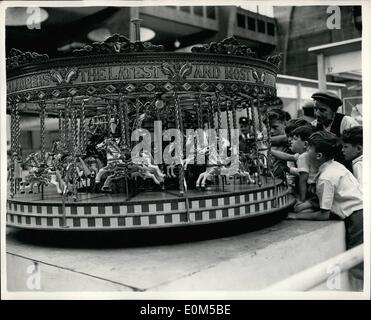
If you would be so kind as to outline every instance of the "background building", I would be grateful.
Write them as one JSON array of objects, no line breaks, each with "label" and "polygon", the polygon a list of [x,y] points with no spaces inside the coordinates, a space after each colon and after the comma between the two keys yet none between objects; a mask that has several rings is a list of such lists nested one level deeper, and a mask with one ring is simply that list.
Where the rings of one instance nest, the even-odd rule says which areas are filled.
[{"label": "background building", "polygon": [[[325,83],[326,89],[335,92],[344,99],[344,111],[349,114],[357,107],[361,111],[362,95],[361,68],[361,42],[362,22],[360,6],[340,6],[340,29],[329,29],[326,23],[331,14],[327,12],[329,6],[260,6],[246,5],[244,6],[169,6],[147,7],[90,7],[44,8],[39,16],[22,8],[8,8],[6,15],[6,49],[8,53],[12,47],[27,51],[34,51],[47,54],[51,57],[57,57],[95,41],[103,41],[112,34],[119,33],[131,38],[133,25],[129,21],[138,16],[141,20],[141,40],[164,45],[168,51],[190,52],[192,45],[220,41],[227,37],[233,36],[256,52],[259,57],[265,58],[270,55],[282,53],[282,61],[277,80],[278,95],[283,102],[283,108],[294,117],[302,116],[302,106],[319,87]],[[30,149],[39,148],[38,118],[29,118],[22,122],[22,145]],[[30,17],[40,24],[40,28],[32,29],[27,27]],[[48,130],[57,130],[57,123],[49,119],[47,122]],[[318,67],[318,60],[322,53],[324,58],[322,69]],[[53,131],[46,144],[51,144]]]},{"label": "background building", "polygon": [[[339,6],[338,28],[329,29],[327,25],[328,18],[332,17],[336,9],[326,6],[274,6],[274,16],[276,20],[278,44],[276,50],[283,53],[283,58],[281,69],[282,74],[313,79],[319,79],[323,82],[329,81],[344,84],[341,89],[340,95],[344,100],[343,112],[350,114],[353,107],[362,102],[361,53],[362,19],[361,6]],[[318,67],[318,56],[322,52],[328,58],[322,66]]]}]

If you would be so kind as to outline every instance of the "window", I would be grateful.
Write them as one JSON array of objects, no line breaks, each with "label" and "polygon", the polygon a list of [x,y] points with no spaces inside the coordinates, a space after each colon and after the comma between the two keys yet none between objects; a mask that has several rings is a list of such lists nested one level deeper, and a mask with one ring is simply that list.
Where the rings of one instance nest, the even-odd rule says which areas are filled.
[{"label": "window", "polygon": [[261,20],[258,20],[258,32],[263,33],[265,33],[265,22]]},{"label": "window", "polygon": [[181,11],[185,12],[190,13],[190,7],[182,6],[180,6],[180,11]]},{"label": "window", "polygon": [[237,26],[241,28],[246,28],[246,19],[245,15],[241,14],[237,14]]},{"label": "window", "polygon": [[201,6],[197,6],[195,7],[194,8],[194,14],[199,16],[203,16],[203,7]]},{"label": "window", "polygon": [[267,31],[268,35],[274,36],[275,34],[275,25],[273,23],[269,23],[268,21],[267,26]]},{"label": "window", "polygon": [[254,18],[250,17],[248,17],[248,29],[254,31],[256,30],[256,20]]},{"label": "window", "polygon": [[215,7],[211,6],[208,6],[207,9],[207,18],[212,19],[216,19],[216,16]]}]

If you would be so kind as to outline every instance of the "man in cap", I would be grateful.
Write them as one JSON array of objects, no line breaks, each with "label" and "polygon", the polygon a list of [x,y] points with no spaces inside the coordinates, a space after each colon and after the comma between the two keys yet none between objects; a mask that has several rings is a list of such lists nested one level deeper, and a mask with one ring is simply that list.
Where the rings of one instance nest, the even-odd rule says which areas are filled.
[{"label": "man in cap", "polygon": [[[351,117],[341,113],[337,113],[338,108],[342,105],[342,100],[336,95],[330,92],[317,92],[312,95],[312,99],[314,100],[314,108],[316,119],[312,123],[312,125],[316,126],[318,130],[331,132],[340,138],[344,130],[345,130],[358,125],[357,121]],[[345,160],[344,156],[341,151],[341,146],[339,143],[339,149],[334,158],[337,161],[344,165],[351,171],[351,164]]]},{"label": "man in cap", "polygon": [[338,108],[342,105],[342,101],[336,94],[329,92],[317,92],[312,95],[312,99],[314,100],[314,108],[316,119],[311,123],[318,128],[316,129],[329,131],[339,137],[341,136],[344,130],[358,125],[357,121],[349,116],[347,116],[341,113],[337,113]]}]

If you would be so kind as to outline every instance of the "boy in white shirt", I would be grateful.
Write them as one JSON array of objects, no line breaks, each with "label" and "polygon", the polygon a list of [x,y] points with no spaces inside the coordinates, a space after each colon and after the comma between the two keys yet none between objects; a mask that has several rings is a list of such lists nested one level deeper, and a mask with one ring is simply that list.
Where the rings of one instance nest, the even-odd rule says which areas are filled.
[{"label": "boy in white shirt", "polygon": [[344,130],[342,137],[342,151],[344,155],[346,161],[352,162],[353,175],[355,176],[359,183],[362,189],[362,178],[363,156],[363,130],[362,126],[357,126],[349,129]]}]

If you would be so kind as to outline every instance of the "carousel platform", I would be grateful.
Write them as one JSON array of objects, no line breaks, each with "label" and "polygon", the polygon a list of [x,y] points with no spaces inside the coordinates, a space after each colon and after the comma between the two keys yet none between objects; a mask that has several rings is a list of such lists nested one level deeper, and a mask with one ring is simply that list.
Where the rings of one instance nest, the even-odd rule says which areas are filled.
[{"label": "carousel platform", "polygon": [[232,183],[223,187],[215,186],[201,192],[196,190],[189,190],[186,197],[180,197],[179,192],[169,190],[158,192],[142,192],[128,199],[125,194],[80,193],[77,202],[67,198],[63,205],[61,196],[56,194],[55,189],[45,188],[43,199],[40,193],[32,194],[18,194],[13,198],[7,200],[7,225],[24,229],[59,230],[63,231],[70,230],[82,231],[91,230],[114,230],[145,229],[190,226],[223,222],[252,218],[265,215],[276,215],[286,211],[291,207],[294,201],[282,181],[276,179],[276,183],[267,178],[262,187],[252,184],[244,184]]},{"label": "carousel platform", "polygon": [[[195,298],[204,291],[220,291],[220,298],[243,298],[243,291],[260,290],[272,284],[345,251],[345,232],[344,223],[340,221],[284,221],[266,228],[248,233],[230,234],[219,238],[200,241],[158,243],[156,237],[148,238],[146,245],[137,243],[127,245],[126,233],[120,233],[98,246],[92,237],[76,238],[67,245],[65,237],[58,242],[53,240],[57,232],[50,232],[46,241],[37,237],[33,232],[8,227],[6,248],[7,266],[7,289],[11,293],[23,294],[24,298],[36,292],[48,292],[47,298],[52,298],[51,293],[80,292],[79,298],[84,297],[84,292],[95,292],[95,297],[103,297],[103,292],[121,292],[120,297],[133,297],[133,292],[138,293],[134,297],[139,298],[141,292],[153,293],[152,298],[165,297],[160,293],[171,294],[171,298]],[[29,281],[30,277],[40,281]],[[188,297],[183,291],[189,291]],[[36,285],[29,287],[30,282]]]}]

